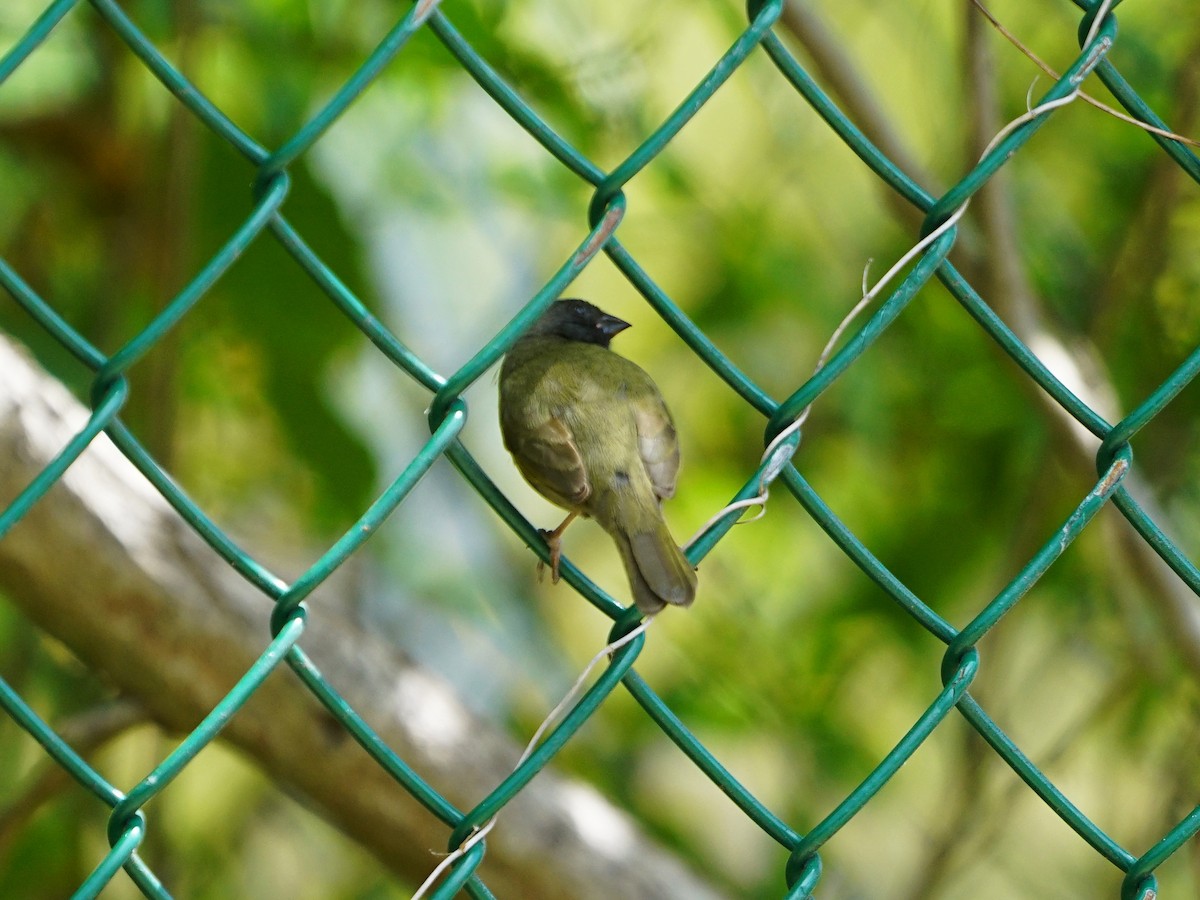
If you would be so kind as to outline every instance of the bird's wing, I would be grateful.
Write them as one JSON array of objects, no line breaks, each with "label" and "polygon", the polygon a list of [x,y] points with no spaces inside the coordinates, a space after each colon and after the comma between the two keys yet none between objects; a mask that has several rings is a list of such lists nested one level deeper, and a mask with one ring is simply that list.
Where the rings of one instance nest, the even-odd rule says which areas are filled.
[{"label": "bird's wing", "polygon": [[674,496],[680,456],[676,432],[669,413],[656,388],[632,402],[632,408],[637,434],[639,455],[652,484],[655,494],[661,500]]},{"label": "bird's wing", "polygon": [[515,446],[509,447],[526,479],[538,490],[554,502],[569,509],[575,508],[582,504],[592,492],[579,449],[569,428],[560,418],[551,417],[522,436]]}]

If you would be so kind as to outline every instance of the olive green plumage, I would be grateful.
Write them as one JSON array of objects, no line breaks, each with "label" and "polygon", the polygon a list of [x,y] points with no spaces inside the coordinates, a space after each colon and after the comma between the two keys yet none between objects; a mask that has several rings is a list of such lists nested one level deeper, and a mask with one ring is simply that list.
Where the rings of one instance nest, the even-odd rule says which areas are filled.
[{"label": "olive green plumage", "polygon": [[[665,604],[688,605],[694,600],[697,574],[669,533],[659,505],[674,494],[680,457],[672,419],[654,382],[641,368],[607,348],[612,337],[629,325],[581,300],[559,300],[513,345],[502,363],[499,382],[500,425],[505,445],[523,476],[538,492],[565,510],[594,518],[615,541],[628,575],[635,603],[644,614],[657,613]],[[566,523],[551,536],[555,541]]]}]

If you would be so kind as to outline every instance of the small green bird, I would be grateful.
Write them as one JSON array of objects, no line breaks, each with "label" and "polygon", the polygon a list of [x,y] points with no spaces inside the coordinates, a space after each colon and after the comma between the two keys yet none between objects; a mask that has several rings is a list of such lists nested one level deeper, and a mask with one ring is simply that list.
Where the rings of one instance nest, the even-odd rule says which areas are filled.
[{"label": "small green bird", "polygon": [[499,375],[499,417],[504,444],[522,475],[540,494],[570,513],[557,529],[542,532],[551,550],[552,579],[557,582],[562,533],[576,516],[592,517],[615,541],[628,576],[634,600],[643,614],[655,614],[667,604],[686,606],[693,602],[697,583],[696,572],[672,538],[660,509],[661,501],[674,495],[680,455],[672,418],[656,385],[639,366],[608,349],[611,339],[630,324],[580,299],[561,299],[552,304],[506,354]]}]

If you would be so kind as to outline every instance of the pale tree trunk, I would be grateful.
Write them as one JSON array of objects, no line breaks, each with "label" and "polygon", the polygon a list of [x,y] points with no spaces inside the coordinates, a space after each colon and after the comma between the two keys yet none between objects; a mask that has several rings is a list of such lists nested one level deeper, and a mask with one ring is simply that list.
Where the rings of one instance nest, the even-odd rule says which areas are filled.
[{"label": "pale tree trunk", "polygon": [[[271,604],[200,539],[106,437],[101,436],[0,543],[0,586],[33,622],[69,647],[85,664],[137,702],[164,728],[179,734],[190,729],[221,699],[268,645]],[[285,666],[279,668],[221,733],[270,775],[409,881],[420,881],[438,861],[431,851],[443,851],[450,831],[387,775]],[[479,874],[500,898],[711,898],[720,893],[646,836],[633,821],[588,786],[544,771],[502,812]],[[318,597],[313,600],[301,645],[331,683],[413,769],[461,810],[474,805],[511,771],[521,750],[511,739],[466,709],[444,682],[354,624]],[[66,389],[0,334],[0,509],[5,508],[78,430],[88,414]]]}]

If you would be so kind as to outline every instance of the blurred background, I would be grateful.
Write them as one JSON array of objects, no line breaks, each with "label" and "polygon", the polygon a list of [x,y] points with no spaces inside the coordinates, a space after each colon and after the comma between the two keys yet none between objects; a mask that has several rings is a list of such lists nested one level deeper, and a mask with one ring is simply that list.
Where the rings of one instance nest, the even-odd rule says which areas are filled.
[{"label": "blurred background", "polygon": [[[174,331],[134,368],[123,419],[215,521],[286,577],[295,577],[355,520],[427,439],[428,393],[388,363],[269,236],[257,240]],[[432,368],[448,377],[518,312],[586,236],[591,187],[559,165],[493,103],[431,34],[423,30],[291,172],[285,215],[335,272]],[[763,519],[736,527],[702,563],[696,607],[659,618],[636,668],[730,770],[792,827],[807,832],[865,777],[937,695],[943,649],[843,555],[779,484]],[[1070,515],[1095,482],[1095,469],[1025,377],[938,284],[932,284],[815,406],[795,463],[820,496],[890,570],[956,628],[968,623]],[[864,266],[880,275],[915,242],[920,220],[849,151],[758,51],[631,184],[619,240],[710,339],[777,401],[805,382],[832,330],[858,299]],[[177,103],[90,8],[82,5],[0,89],[0,256],[104,353],[116,351],[182,288],[251,211],[253,167]],[[1080,102],[1054,116],[968,213],[953,259],[1008,322],[1094,363],[1086,390],[1112,422],[1141,401],[1200,343],[1200,192],[1143,133]],[[971,694],[1085,813],[1137,855],[1190,810],[1200,789],[1197,671],[1161,606],[1160,590],[1125,549],[1131,530],[1109,507],[980,646],[983,664]],[[533,554],[442,461],[353,561],[354,616],[451,680],[465,702],[524,742],[604,640],[611,623],[565,585],[536,582]],[[822,898],[1116,897],[1121,875],[1048,810],[953,713],[881,793],[823,849]],[[966,1],[802,3],[777,31],[831,95],[929,191],[939,195],[969,170],[988,137],[1051,84]],[[611,171],[659,125],[746,26],[737,3],[445,0],[442,11],[542,117],[600,167]],[[130,0],[125,11],[208,98],[265,147],[279,147],[330,97],[407,8],[378,0],[247,0],[243,2]],[[270,783],[237,753],[215,746],[154,804],[158,830],[145,855],[180,897],[388,898],[409,896],[424,872],[406,883]],[[733,897],[780,897],[785,852],[757,829],[618,690],[554,764],[594,785]],[[765,423],[664,325],[609,261],[599,256],[570,289],[635,324],[614,347],[649,370],[674,411],[685,462],[666,516],[681,543],[729,501],[758,465]],[[105,810],[79,790],[44,786],[45,756],[8,720],[0,723],[0,895],[54,898],[72,890],[103,852]],[[1189,0],[1123,4],[1113,63],[1176,131],[1196,133],[1200,22]],[[1138,473],[1185,551],[1200,544],[1200,394],[1189,388],[1134,441]],[[51,722],[69,722],[110,697],[108,686],[6,603],[0,603],[0,673]],[[464,443],[530,521],[550,528],[560,515],[521,481],[499,441],[492,372],[471,387]],[[994,15],[1059,72],[1076,57],[1079,10],[1074,4],[994,0]],[[176,740],[141,722],[119,732],[94,758],[116,785],[135,784]],[[82,399],[92,377],[4,295],[0,324]],[[566,554],[623,603],[629,594],[611,541],[589,522],[567,532]],[[1171,897],[1200,892],[1200,855],[1193,841],[1158,872]],[[0,50],[12,47],[45,6],[40,0],[8,0],[0,9]],[[137,895],[121,878],[103,896]],[[1084,89],[1110,100],[1095,78]]]}]

